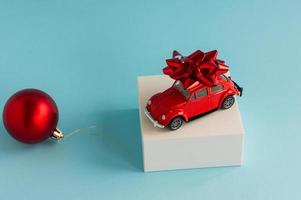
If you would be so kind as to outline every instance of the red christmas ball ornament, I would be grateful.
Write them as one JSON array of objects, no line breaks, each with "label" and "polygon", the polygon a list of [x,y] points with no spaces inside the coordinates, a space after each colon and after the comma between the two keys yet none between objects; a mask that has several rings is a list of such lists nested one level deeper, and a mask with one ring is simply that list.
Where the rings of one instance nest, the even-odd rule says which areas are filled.
[{"label": "red christmas ball ornament", "polygon": [[3,121],[5,127],[12,137],[21,142],[26,143],[38,143],[43,141],[50,137],[58,140],[64,137],[61,131],[57,127],[58,120],[59,116],[58,109],[53,99],[46,93],[40,90],[34,89],[25,89],[16,93],[9,98],[5,105],[3,112]]}]

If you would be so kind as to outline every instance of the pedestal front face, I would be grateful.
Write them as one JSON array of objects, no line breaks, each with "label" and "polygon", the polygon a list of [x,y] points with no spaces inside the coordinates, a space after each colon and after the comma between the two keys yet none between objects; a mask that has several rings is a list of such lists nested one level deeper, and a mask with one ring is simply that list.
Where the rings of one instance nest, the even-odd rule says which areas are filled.
[{"label": "pedestal front face", "polygon": [[241,165],[242,157],[243,136],[244,131],[239,110],[236,102],[229,110],[219,110],[191,121],[185,124],[179,129],[175,131],[171,131],[167,129],[161,129],[153,126],[149,119],[145,116],[144,111],[145,106],[149,98],[156,93],[161,92],[170,87],[174,81],[167,76],[160,75],[158,76],[148,76],[138,77],[138,88],[139,108],[141,132],[142,136],[144,171],[152,171],[182,169],[207,167],[230,166]]}]

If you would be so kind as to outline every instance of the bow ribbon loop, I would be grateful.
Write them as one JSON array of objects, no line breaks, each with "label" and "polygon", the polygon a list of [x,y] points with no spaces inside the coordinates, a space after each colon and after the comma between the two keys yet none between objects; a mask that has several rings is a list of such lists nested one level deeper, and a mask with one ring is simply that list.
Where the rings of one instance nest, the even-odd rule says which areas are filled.
[{"label": "bow ribbon loop", "polygon": [[181,80],[184,86],[187,87],[194,82],[198,81],[206,85],[211,86],[216,84],[217,77],[227,72],[228,72],[229,68],[224,61],[217,59],[218,50],[215,50],[205,53],[199,50],[186,57],[182,55],[178,52],[174,51],[171,59],[166,59],[167,67],[163,68],[163,73],[170,76],[173,79],[177,80]]}]

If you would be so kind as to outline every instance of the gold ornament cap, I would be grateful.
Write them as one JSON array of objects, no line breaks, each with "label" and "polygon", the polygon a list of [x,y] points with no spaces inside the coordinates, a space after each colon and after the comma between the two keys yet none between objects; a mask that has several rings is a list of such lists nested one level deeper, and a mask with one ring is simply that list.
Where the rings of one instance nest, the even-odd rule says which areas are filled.
[{"label": "gold ornament cap", "polygon": [[56,140],[60,140],[64,138],[63,132],[57,128],[53,131],[53,132],[51,136],[51,138]]}]

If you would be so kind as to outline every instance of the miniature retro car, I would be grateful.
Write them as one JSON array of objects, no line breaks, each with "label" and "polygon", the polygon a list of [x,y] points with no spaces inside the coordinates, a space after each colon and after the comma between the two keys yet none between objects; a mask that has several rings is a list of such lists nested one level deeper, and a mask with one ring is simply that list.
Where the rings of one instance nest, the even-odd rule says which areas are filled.
[{"label": "miniature retro car", "polygon": [[163,92],[156,94],[150,98],[147,104],[145,111],[146,116],[151,120],[155,127],[163,128],[168,127],[172,130],[176,130],[180,128],[183,122],[187,122],[193,117],[204,114],[210,111],[220,108],[224,109],[228,109],[234,104],[235,100],[234,95],[242,95],[242,90],[231,78],[221,74],[218,78],[218,84],[214,86],[208,87],[200,83],[192,86],[186,89],[185,90],[180,80],[176,80],[172,86]]},{"label": "miniature retro car", "polygon": [[[148,117],[155,127],[163,128],[167,127],[172,130],[176,130],[180,128],[184,122],[188,122],[192,118],[207,113],[216,109],[229,109],[235,102],[235,95],[242,96],[242,88],[229,77],[224,74],[223,73],[229,70],[224,70],[222,74],[215,73],[214,80],[211,85],[205,82],[206,81],[195,80],[185,86],[184,85],[185,81],[181,80],[176,80],[172,86],[163,92],[153,95],[148,101],[145,110],[145,115]],[[200,51],[191,55],[190,58],[198,58],[194,54],[198,54],[200,58],[194,60],[196,63],[201,57],[202,61],[211,58],[213,61],[216,60],[217,51],[205,53]],[[183,56],[174,61],[183,64]],[[217,66],[221,63],[222,66],[226,66],[223,61],[218,61]],[[180,53],[174,52],[174,58]],[[185,69],[188,68],[188,65],[184,65]],[[170,64],[168,59],[166,63]],[[188,60],[191,65],[191,60]],[[174,65],[177,67],[180,65]]]}]

